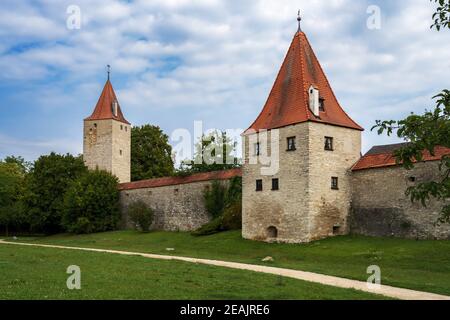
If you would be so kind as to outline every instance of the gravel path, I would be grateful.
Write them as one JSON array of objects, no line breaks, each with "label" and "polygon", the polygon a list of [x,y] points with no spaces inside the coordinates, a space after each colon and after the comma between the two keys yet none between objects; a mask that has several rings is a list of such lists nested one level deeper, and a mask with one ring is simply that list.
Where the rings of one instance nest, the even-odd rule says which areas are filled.
[{"label": "gravel path", "polygon": [[450,296],[399,288],[385,285],[381,285],[376,288],[368,286],[366,282],[331,276],[315,273],[289,269],[224,261],[175,256],[142,253],[125,251],[101,249],[52,245],[37,244],[13,242],[7,242],[0,239],[0,244],[7,245],[15,245],[54,248],[107,253],[136,256],[140,256],[153,259],[173,260],[210,265],[236,269],[246,270],[282,276],[336,287],[354,289],[371,293],[378,294],[393,298],[407,300],[450,300]]}]

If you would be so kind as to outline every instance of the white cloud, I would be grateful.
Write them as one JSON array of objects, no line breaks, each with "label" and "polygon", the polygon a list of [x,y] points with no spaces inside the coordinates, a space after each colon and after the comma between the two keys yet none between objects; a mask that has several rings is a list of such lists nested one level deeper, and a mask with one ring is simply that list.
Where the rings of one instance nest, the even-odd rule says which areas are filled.
[{"label": "white cloud", "polygon": [[[297,26],[296,15],[299,6],[302,10],[302,26],[319,58],[342,105],[355,119],[369,129],[376,118],[398,118],[412,111],[420,112],[431,104],[430,97],[448,85],[450,41],[449,33],[430,31],[432,4],[422,0],[416,0],[394,4],[388,1],[378,1],[383,17],[381,30],[370,31],[366,27],[368,1],[333,0],[329,1],[287,1],[265,0],[243,1],[208,0],[194,1],[183,0],[121,1],[116,0],[78,1],[84,19],[80,30],[65,29],[66,6],[49,1],[21,1],[0,3],[0,80],[31,86],[36,93],[33,107],[48,110],[58,105],[70,114],[72,108],[81,108],[75,102],[82,96],[85,101],[96,101],[107,64],[112,64],[112,78],[127,118],[135,123],[151,122],[171,131],[180,125],[189,128],[195,119],[202,120],[220,128],[247,127],[261,110]],[[364,147],[389,141],[366,130]],[[82,105],[84,111],[90,109],[94,105]],[[59,123],[66,119],[53,119]]]}]

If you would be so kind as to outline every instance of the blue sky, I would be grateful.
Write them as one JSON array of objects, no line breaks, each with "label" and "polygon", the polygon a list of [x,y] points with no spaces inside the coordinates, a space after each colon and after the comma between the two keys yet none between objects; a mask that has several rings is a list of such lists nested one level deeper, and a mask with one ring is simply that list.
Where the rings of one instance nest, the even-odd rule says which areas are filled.
[{"label": "blue sky", "polygon": [[[370,128],[376,119],[399,119],[411,112],[419,113],[433,105],[431,97],[443,89],[450,87],[450,31],[437,32],[429,29],[434,5],[427,0],[394,1],[338,0],[295,1],[265,0],[232,1],[212,0],[143,0],[133,1],[103,0],[73,0],[67,1],[45,0],[1,0],[0,8],[0,158],[13,154],[32,160],[51,151],[79,154],[82,150],[82,119],[89,115],[94,107],[106,78],[106,64],[112,64],[111,79],[126,118],[135,125],[149,123],[161,126],[169,135],[177,128],[193,129],[194,120],[202,120],[205,128],[230,129],[247,128],[262,108],[297,26],[296,13],[299,7],[303,13],[302,26],[316,53],[342,106],[366,130],[363,135],[363,152],[375,144],[395,143],[397,139],[377,136]],[[366,11],[369,5],[377,5],[381,10],[381,30],[369,30],[366,25],[369,15]],[[75,4],[81,9],[81,29],[67,29],[67,7]]]}]

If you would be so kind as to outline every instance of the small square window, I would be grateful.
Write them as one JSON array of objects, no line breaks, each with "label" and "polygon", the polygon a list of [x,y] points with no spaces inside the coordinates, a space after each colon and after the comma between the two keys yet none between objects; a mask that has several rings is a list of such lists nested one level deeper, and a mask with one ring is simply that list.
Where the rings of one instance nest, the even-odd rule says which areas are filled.
[{"label": "small square window", "polygon": [[279,190],[279,180],[277,177],[276,179],[272,179],[272,190],[274,191]]},{"label": "small square window", "polygon": [[120,130],[123,130],[123,125],[120,125]]},{"label": "small square window", "polygon": [[127,133],[127,126],[125,126],[125,130]]},{"label": "small square window", "polygon": [[120,155],[122,155],[122,150],[120,150]]},{"label": "small square window", "polygon": [[325,137],[325,144],[324,149],[328,151],[332,151],[334,150],[333,147],[333,137]]},{"label": "small square window", "polygon": [[340,189],[339,188],[338,181],[338,177],[332,177],[331,180],[331,189],[336,190]]},{"label": "small square window", "polygon": [[260,143],[255,143],[254,146],[254,154],[255,156],[259,156],[260,154]]},{"label": "small square window", "polygon": [[296,149],[296,138],[294,137],[288,137],[287,140],[287,151],[295,151]]},{"label": "small square window", "polygon": [[262,191],[263,189],[263,181],[261,180],[256,180],[256,191]]}]

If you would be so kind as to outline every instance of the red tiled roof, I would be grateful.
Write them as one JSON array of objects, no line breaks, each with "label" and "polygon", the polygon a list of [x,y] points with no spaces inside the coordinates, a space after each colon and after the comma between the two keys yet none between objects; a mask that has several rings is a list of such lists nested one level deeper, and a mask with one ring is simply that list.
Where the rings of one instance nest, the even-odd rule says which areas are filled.
[{"label": "red tiled roof", "polygon": [[[397,144],[399,145],[378,146],[374,147],[367,153],[352,167],[352,171],[355,171],[367,169],[376,168],[393,166],[397,165],[395,157],[393,155],[393,151],[402,147],[405,144]],[[440,146],[435,148],[435,156],[431,155],[428,151],[423,151],[423,161],[433,161],[440,160],[443,155],[450,154],[450,148],[442,147]]]},{"label": "red tiled roof", "polygon": [[[308,121],[312,121],[330,124],[360,130],[365,130],[351,119],[340,106],[320,65],[310,45],[306,36],[303,32],[297,32],[293,39],[283,63],[281,67],[269,96],[263,109],[257,118],[247,131],[252,129],[257,131],[263,129],[271,129],[283,127],[289,125]],[[311,85],[319,90],[320,98],[324,98],[324,112],[320,112],[319,118],[315,116],[309,107],[309,98],[308,91]]]},{"label": "red tiled roof", "polygon": [[236,168],[228,170],[200,173],[199,173],[188,176],[165,177],[139,181],[119,184],[119,190],[129,190],[145,188],[160,187],[164,186],[184,184],[196,182],[215,180],[225,180],[230,179],[234,177],[242,176],[242,172],[241,168]]},{"label": "red tiled roof", "polygon": [[[103,90],[100,96],[96,106],[91,116],[90,116],[84,120],[97,120],[112,119],[128,124],[130,124],[124,117],[123,115],[110,80],[108,79],[104,86]],[[117,101],[118,105],[117,116],[113,115],[112,106],[113,101]]]}]

